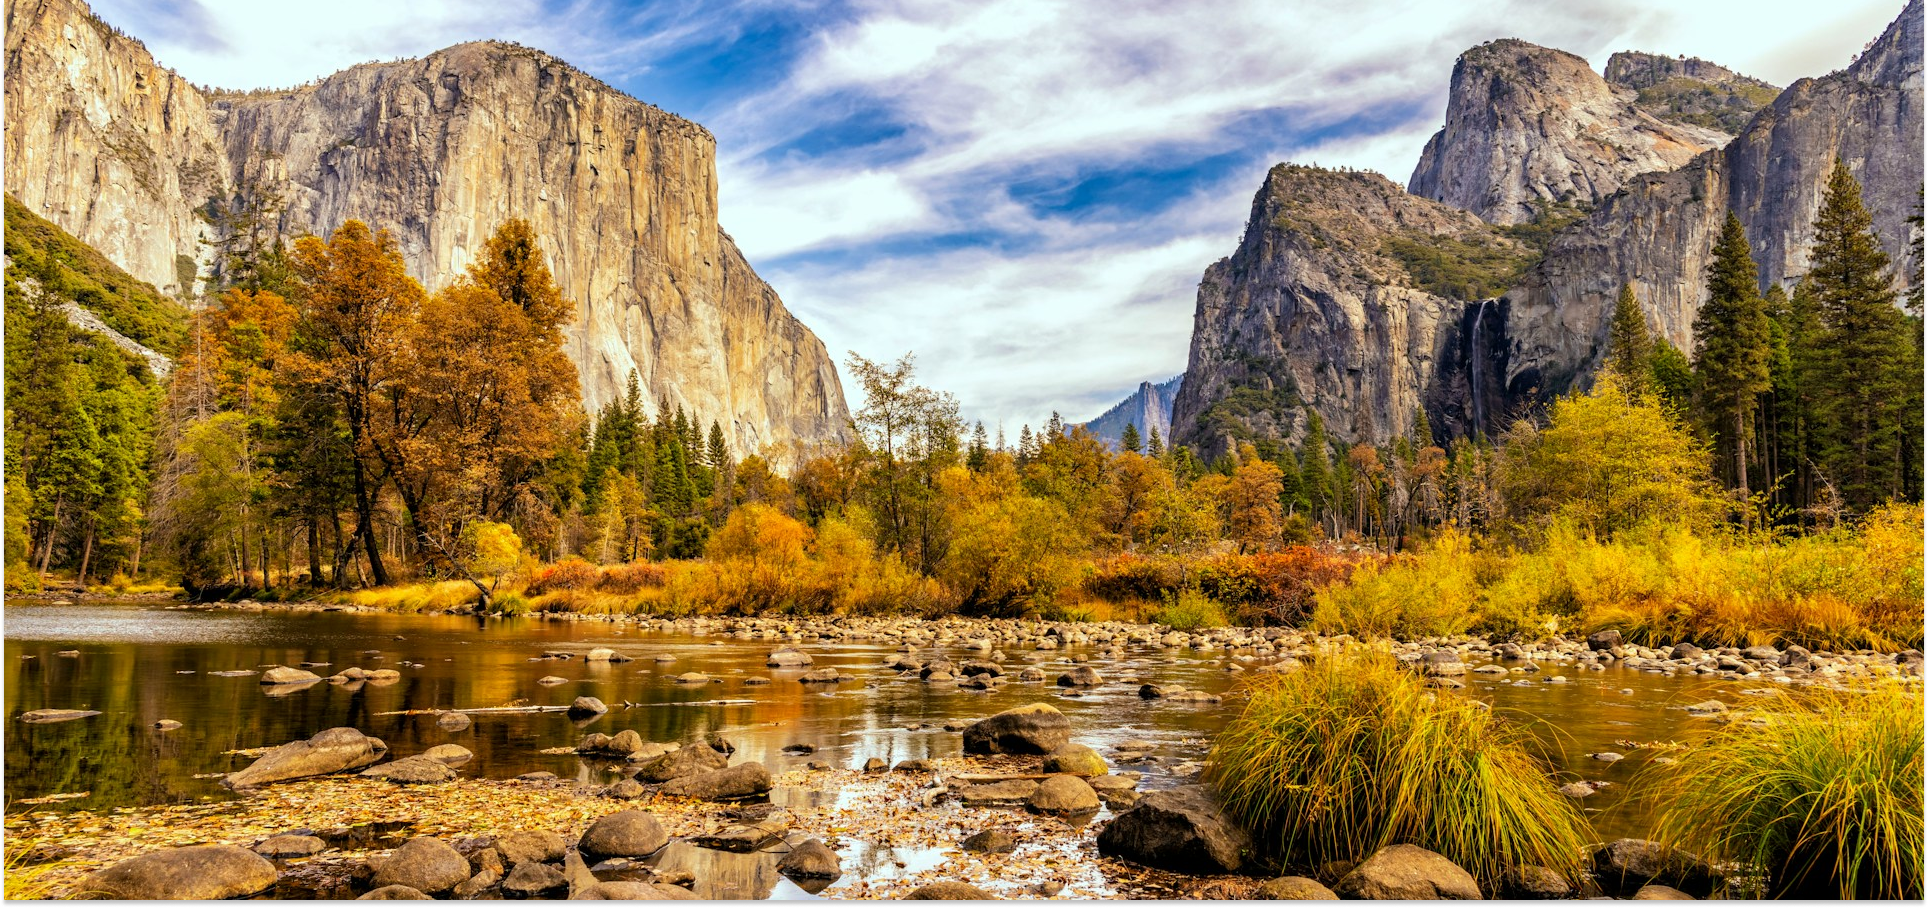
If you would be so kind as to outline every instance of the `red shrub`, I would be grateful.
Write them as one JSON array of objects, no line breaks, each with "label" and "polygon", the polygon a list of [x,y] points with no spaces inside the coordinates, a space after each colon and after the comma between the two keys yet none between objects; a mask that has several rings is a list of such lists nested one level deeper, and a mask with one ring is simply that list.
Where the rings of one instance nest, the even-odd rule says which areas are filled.
[{"label": "red shrub", "polygon": [[1177,564],[1168,559],[1123,554],[1101,561],[1096,565],[1095,573],[1085,580],[1084,588],[1087,593],[1098,598],[1115,602],[1136,599],[1155,601],[1176,590],[1180,581],[1180,571]]},{"label": "red shrub", "polygon": [[1208,560],[1196,571],[1200,590],[1224,605],[1235,622],[1243,624],[1298,624],[1309,613],[1317,588],[1347,579],[1358,564],[1358,558],[1342,556],[1309,546],[1293,546],[1277,552],[1220,556]]},{"label": "red shrub", "polygon": [[595,587],[601,578],[601,572],[596,566],[581,558],[571,557],[545,567],[538,571],[524,593],[530,596],[538,596],[551,592],[566,590],[585,590]]},{"label": "red shrub", "polygon": [[646,588],[662,588],[667,582],[667,574],[660,565],[644,562],[637,562],[628,564],[611,565],[601,568],[601,579],[596,588],[602,592],[616,594],[635,594]]}]

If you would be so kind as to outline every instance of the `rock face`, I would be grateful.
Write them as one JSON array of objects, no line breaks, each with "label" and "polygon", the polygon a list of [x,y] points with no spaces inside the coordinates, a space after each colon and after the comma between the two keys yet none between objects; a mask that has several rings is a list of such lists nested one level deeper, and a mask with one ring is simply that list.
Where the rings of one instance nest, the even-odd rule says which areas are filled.
[{"label": "rock face", "polygon": [[342,727],[323,731],[304,741],[293,742],[270,751],[242,770],[227,775],[222,784],[235,789],[356,769],[374,763],[387,753],[387,746],[381,739],[369,737],[352,728]]},{"label": "rock face", "polygon": [[1840,158],[1857,177],[1883,247],[1897,264],[1907,260],[1910,225],[1923,186],[1923,4],[1916,0],[1851,67],[1818,79],[1802,79],[1788,88],[1725,148],[1705,154],[1675,172],[1640,176],[1578,224],[1555,237],[1546,256],[1511,293],[1506,384],[1518,394],[1535,387],[1548,394],[1563,392],[1596,371],[1607,346],[1607,324],[1621,283],[1631,282],[1655,331],[1681,350],[1691,350],[1693,320],[1705,293],[1703,277],[1720,224],[1731,208],[1745,225],[1764,283],[1788,283],[1808,271],[1813,219],[1835,160]]},{"label": "rock face", "polygon": [[256,894],[273,886],[279,874],[272,863],[256,854],[233,845],[200,845],[149,852],[120,862],[90,876],[76,890],[102,897],[131,900],[220,900]]},{"label": "rock face", "polygon": [[1408,186],[1414,194],[1462,208],[1498,225],[1526,223],[1551,204],[1587,205],[1611,195],[1629,178],[1645,172],[1672,170],[1731,138],[1724,132],[1695,125],[1663,122],[1636,105],[1637,91],[1611,85],[1576,55],[1506,38],[1465,51],[1454,67],[1444,127],[1428,142]]},{"label": "rock face", "polygon": [[1302,406],[1319,413],[1328,433],[1337,438],[1379,444],[1411,431],[1418,408],[1431,398],[1456,416],[1432,421],[1437,430],[1499,419],[1500,375],[1484,365],[1499,357],[1506,323],[1501,303],[1472,306],[1421,284],[1393,250],[1421,253],[1432,248],[1475,248],[1524,266],[1532,251],[1468,213],[1406,193],[1381,175],[1280,164],[1272,169],[1256,198],[1238,251],[1209,267],[1200,283],[1186,378],[1175,403],[1172,432],[1210,461],[1231,449],[1236,438],[1301,441],[1306,429]]},{"label": "rock face", "polygon": [[700,126],[635,100],[541,51],[498,42],[461,44],[416,60],[360,65],[288,92],[205,93],[156,63],[139,41],[115,33],[77,0],[8,0],[6,8],[6,181],[8,192],[140,277],[164,288],[181,288],[193,268],[211,263],[215,229],[195,212],[208,202],[266,213],[268,228],[289,236],[330,232],[351,217],[392,230],[413,274],[433,290],[463,271],[498,224],[511,217],[527,217],[541,236],[555,279],[578,309],[565,340],[590,413],[621,396],[633,368],[650,411],[661,397],[721,426],[739,454],[842,437],[847,412],[835,367],[822,343],[782,305],[719,226],[713,137]]},{"label": "rock face", "polygon": [[1142,382],[1135,392],[1094,419],[1082,425],[1092,434],[1115,450],[1119,450],[1126,425],[1134,425],[1139,433],[1142,445],[1148,445],[1153,429],[1157,431],[1162,441],[1170,438],[1172,408],[1177,394],[1183,382],[1183,374],[1159,383]]},{"label": "rock face", "polygon": [[[1897,264],[1907,260],[1910,226],[1923,186],[1922,2],[1915,0],[1850,68],[1794,83],[1754,116],[1731,142],[1698,153],[1688,127],[1658,122],[1570,56],[1514,42],[1496,42],[1468,52],[1457,69],[1448,126],[1428,149],[1408,194],[1380,176],[1275,166],[1257,196],[1239,249],[1207,270],[1200,284],[1188,369],[1174,408],[1172,435],[1211,460],[1245,439],[1301,442],[1307,409],[1319,414],[1334,442],[1383,444],[1408,432],[1422,405],[1439,441],[1481,430],[1493,435],[1516,407],[1587,385],[1603,361],[1612,307],[1622,284],[1631,282],[1656,334],[1688,351],[1714,236],[1730,207],[1744,222],[1765,282],[1787,283],[1807,271],[1813,217],[1836,158],[1855,172],[1884,248]],[[1598,203],[1537,248],[1435,198],[1510,224],[1540,200]],[[1629,150],[1634,166],[1598,152],[1601,135]]]},{"label": "rock face", "polygon": [[1149,866],[1185,873],[1236,873],[1251,847],[1248,833],[1223,814],[1217,800],[1203,787],[1195,785],[1145,794],[1136,805],[1112,820],[1098,836],[1099,851]]},{"label": "rock face", "polygon": [[1653,116],[1667,122],[1738,134],[1759,109],[1772,101],[1781,88],[1704,60],[1628,51],[1611,55],[1603,76],[1612,85],[1637,91],[1635,104]]}]

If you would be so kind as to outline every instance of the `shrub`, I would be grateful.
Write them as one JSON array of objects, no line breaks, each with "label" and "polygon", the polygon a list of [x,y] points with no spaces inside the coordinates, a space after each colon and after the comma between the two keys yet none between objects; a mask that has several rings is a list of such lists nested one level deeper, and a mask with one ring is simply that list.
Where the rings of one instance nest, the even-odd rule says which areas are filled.
[{"label": "shrub", "polygon": [[1295,624],[1303,621],[1311,610],[1317,589],[1346,580],[1358,563],[1309,546],[1295,546],[1276,552],[1221,556],[1206,560],[1198,569],[1198,588],[1228,607],[1240,624]]},{"label": "shrub", "polygon": [[1152,617],[1153,621],[1179,631],[1193,631],[1201,628],[1220,627],[1227,625],[1225,612],[1218,602],[1196,589],[1184,588],[1173,594],[1166,594],[1163,604]]},{"label": "shrub", "polygon": [[537,572],[525,591],[527,595],[534,597],[561,590],[585,590],[594,587],[601,579],[601,573],[596,566],[579,557],[570,557],[542,569]]},{"label": "shrub", "polygon": [[1812,899],[1863,898],[1920,900],[1923,895],[1923,702],[1919,691],[1888,688],[1877,690],[1777,695],[1757,711],[1765,727],[1741,721],[1714,729],[1675,765],[1651,767],[1650,795],[1666,806],[1660,820],[1661,835],[1672,844],[1755,866],[1767,874],[1771,897]]},{"label": "shrub", "polygon": [[1098,562],[1084,582],[1083,589],[1090,595],[1111,601],[1140,600],[1156,601],[1176,591],[1180,585],[1180,569],[1176,561],[1163,558],[1150,558],[1129,554],[1123,554]]},{"label": "shrub", "polygon": [[1361,565],[1347,583],[1335,583],[1318,591],[1308,626],[1323,633],[1347,633],[1370,637],[1416,637],[1453,635],[1465,632],[1475,622],[1479,589],[1475,571],[1476,557],[1468,538],[1455,532],[1442,532],[1435,540],[1433,549],[1420,558],[1406,557]]},{"label": "shrub", "polygon": [[663,587],[668,576],[661,566],[645,562],[636,563],[602,566],[600,579],[595,587],[601,592],[619,594],[635,594],[647,588]]},{"label": "shrub", "polygon": [[1511,868],[1538,864],[1577,881],[1590,829],[1572,802],[1559,794],[1523,730],[1498,718],[1482,704],[1448,692],[1434,692],[1385,653],[1357,651],[1321,657],[1300,671],[1263,677],[1251,684],[1247,706],[1217,735],[1206,780],[1218,789],[1229,812],[1253,829],[1259,846],[1300,866],[1315,868],[1326,862],[1360,860],[1387,844],[1409,843],[1435,851],[1467,869],[1490,894]]}]

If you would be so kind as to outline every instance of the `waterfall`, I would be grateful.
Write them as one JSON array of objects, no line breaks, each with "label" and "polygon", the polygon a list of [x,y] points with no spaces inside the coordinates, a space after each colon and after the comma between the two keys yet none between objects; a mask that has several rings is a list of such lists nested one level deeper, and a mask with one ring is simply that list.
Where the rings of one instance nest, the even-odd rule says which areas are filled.
[{"label": "waterfall", "polygon": [[1486,424],[1483,397],[1484,384],[1485,350],[1484,336],[1481,329],[1484,314],[1489,301],[1481,300],[1478,304],[1471,330],[1472,336],[1467,346],[1468,354],[1468,368],[1474,433],[1483,432]]}]

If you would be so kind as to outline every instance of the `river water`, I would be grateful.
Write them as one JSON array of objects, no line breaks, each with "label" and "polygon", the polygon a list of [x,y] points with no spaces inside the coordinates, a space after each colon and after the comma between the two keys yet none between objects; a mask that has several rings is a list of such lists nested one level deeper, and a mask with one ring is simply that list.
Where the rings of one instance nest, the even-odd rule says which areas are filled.
[{"label": "river water", "polygon": [[[1137,681],[1224,693],[1237,684],[1231,655],[1133,646],[1121,658],[1085,648],[1010,654],[1009,671],[1035,663],[1052,678],[1083,656],[1111,682],[1073,697],[1050,684],[1011,682],[987,693],[900,679],[882,664],[897,648],[886,644],[804,641],[818,668],[835,667],[859,680],[835,685],[797,683],[801,671],[765,667],[770,642],[650,633],[610,623],[302,611],[185,610],[154,602],[59,605],[16,600],[5,607],[5,794],[9,813],[25,800],[86,792],[85,796],[34,805],[35,810],[101,809],[233,798],[212,775],[244,767],[249,759],[222,752],[286,743],[340,725],[383,738],[397,756],[452,741],[474,752],[464,776],[501,779],[541,769],[597,787],[614,779],[571,754],[543,754],[542,750],[573,745],[587,732],[635,729],[648,741],[681,741],[718,731],[738,746],[737,760],[761,760],[775,772],[812,759],[853,767],[874,756],[888,761],[957,755],[962,737],[940,726],[1043,699],[1069,716],[1078,740],[1105,752],[1129,738],[1154,742],[1161,762],[1122,767],[1146,772],[1143,788],[1166,787],[1206,754],[1211,736],[1237,704],[1194,706],[1138,698]],[[1548,662],[1540,674],[1467,675],[1468,692],[1518,720],[1534,720],[1570,777],[1613,783],[1582,803],[1603,839],[1645,833],[1651,821],[1626,796],[1641,767],[1664,750],[1629,745],[1681,740],[1697,722],[1682,707],[1714,697],[1737,703],[1741,685],[1611,667],[1592,672]],[[402,680],[388,685],[334,686],[323,683],[271,697],[255,675],[219,675],[305,663],[322,676],[353,666],[399,669]],[[470,730],[445,733],[429,715],[396,714],[407,710],[566,704],[586,693],[611,705],[610,714],[577,722],[560,713],[476,715]],[[100,716],[55,724],[24,724],[21,713],[44,708],[100,710]],[[547,651],[585,652],[601,645],[637,659],[615,664],[540,658]],[[673,674],[701,671],[721,681],[696,685],[673,683]],[[1628,757],[1612,764],[1587,756],[1604,750]],[[792,743],[814,746],[808,757],[783,752]],[[163,718],[184,723],[170,732],[151,728]],[[961,650],[949,654],[959,662],[982,655]],[[539,685],[545,676],[566,678],[564,685]],[[1560,673],[1567,683],[1540,681]]]}]

